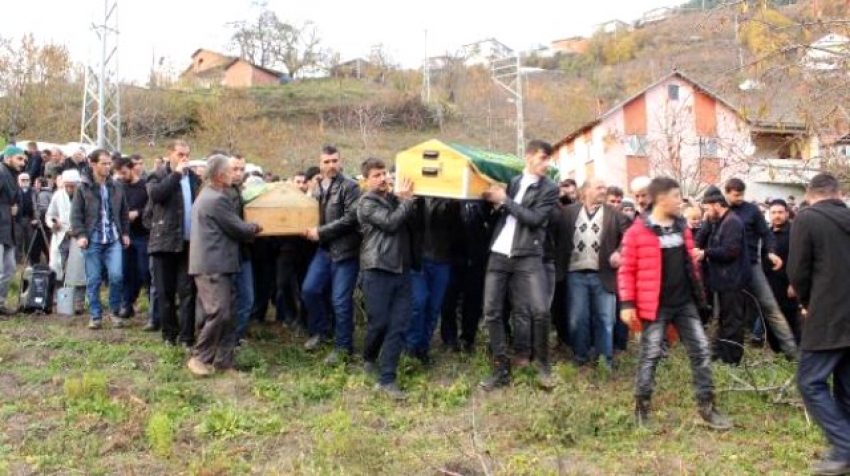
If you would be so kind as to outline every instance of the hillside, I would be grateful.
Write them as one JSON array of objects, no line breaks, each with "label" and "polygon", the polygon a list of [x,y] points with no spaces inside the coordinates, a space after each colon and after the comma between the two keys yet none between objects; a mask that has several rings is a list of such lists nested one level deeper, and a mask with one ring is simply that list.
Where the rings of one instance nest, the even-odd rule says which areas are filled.
[{"label": "hillside", "polygon": [[[516,150],[516,109],[505,92],[490,79],[487,69],[465,68],[459,60],[431,74],[431,104],[421,101],[423,79],[421,71],[385,70],[364,79],[308,79],[284,85],[243,90],[171,88],[158,89],[124,88],[122,99],[125,152],[139,152],[150,157],[160,153],[169,137],[188,137],[199,155],[214,149],[234,150],[284,176],[313,163],[322,143],[335,143],[343,152],[350,173],[364,156],[377,156],[392,159],[397,151],[429,138],[438,137],[503,152]],[[704,11],[678,10],[669,18],[633,30],[592,36],[584,53],[543,58],[532,55],[524,60],[526,65],[544,67],[547,71],[524,76],[526,138],[537,137],[555,141],[676,67],[733,102],[772,118],[777,106],[795,110],[793,117],[824,118],[824,113],[800,107],[803,100],[816,104],[848,104],[847,86],[814,84],[802,75],[797,66],[804,45],[829,32],[850,34],[848,23],[828,19],[848,17],[844,0],[820,0],[821,18],[815,21],[809,1],[771,9],[724,7]],[[20,137],[38,137],[45,141],[63,142],[77,139],[76,120],[81,86],[75,83],[55,85],[32,84],[19,99],[0,98],[0,119]],[[764,85],[761,92],[743,95],[737,86],[748,79]],[[831,97],[817,97],[822,91],[831,91]]]}]

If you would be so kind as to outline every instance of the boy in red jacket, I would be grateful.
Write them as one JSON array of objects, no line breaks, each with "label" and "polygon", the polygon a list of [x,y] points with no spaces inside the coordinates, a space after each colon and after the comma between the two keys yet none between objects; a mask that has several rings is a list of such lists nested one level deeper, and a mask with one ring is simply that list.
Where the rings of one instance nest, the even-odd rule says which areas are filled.
[{"label": "boy in red jacket", "polygon": [[653,209],[648,213],[642,214],[625,234],[622,245],[622,264],[618,272],[619,297],[622,303],[621,320],[628,325],[638,318],[643,330],[641,338],[636,391],[636,418],[638,426],[648,424],[655,371],[662,354],[662,344],[668,323],[675,327],[690,357],[700,416],[712,428],[722,430],[731,428],[731,422],[715,409],[711,364],[710,346],[701,323],[697,305],[704,305],[702,286],[695,262],[693,238],[684,219],[679,214],[682,199],[678,182],[670,178],[661,177],[652,180],[648,189]]}]

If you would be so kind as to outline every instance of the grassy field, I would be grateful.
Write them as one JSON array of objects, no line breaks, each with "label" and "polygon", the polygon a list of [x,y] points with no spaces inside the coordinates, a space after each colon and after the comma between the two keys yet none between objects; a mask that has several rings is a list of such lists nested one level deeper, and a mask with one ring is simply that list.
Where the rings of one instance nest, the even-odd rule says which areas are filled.
[{"label": "grassy field", "polygon": [[[698,424],[690,386],[690,375],[683,349],[677,347],[659,370],[653,417],[659,426],[654,430],[636,429],[632,421],[632,389],[636,350],[622,354],[610,376],[591,368],[575,369],[557,352],[560,385],[549,394],[536,388],[530,371],[518,371],[512,388],[482,395],[475,386],[489,371],[482,346],[474,357],[436,351],[436,364],[430,371],[404,359],[400,382],[412,393],[409,402],[398,404],[381,397],[357,363],[330,369],[321,364],[322,355],[306,354],[300,344],[304,339],[275,324],[255,326],[237,360],[251,371],[199,380],[188,374],[183,351],[164,346],[155,335],[142,333],[138,319],[129,329],[86,330],[84,318],[31,316],[0,320],[0,474],[182,474],[205,475],[246,474],[346,474],[350,475],[527,474],[801,474],[822,448],[823,439],[798,405],[772,403],[772,399],[745,392],[720,392],[719,403],[737,423],[734,432],[714,433]],[[754,380],[761,386],[780,385],[793,374],[793,366],[758,350],[747,350],[753,377],[742,368],[717,367],[715,373],[719,390],[737,386],[735,379]],[[799,397],[793,389],[788,396],[793,401]]]}]

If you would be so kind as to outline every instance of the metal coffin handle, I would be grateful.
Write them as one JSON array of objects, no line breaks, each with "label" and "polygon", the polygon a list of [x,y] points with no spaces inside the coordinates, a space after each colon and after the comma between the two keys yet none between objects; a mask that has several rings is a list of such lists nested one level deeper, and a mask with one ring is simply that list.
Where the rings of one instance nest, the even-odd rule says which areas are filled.
[{"label": "metal coffin handle", "polygon": [[441,167],[437,166],[439,167],[423,167],[422,170],[422,176],[425,177],[436,177],[440,174],[441,168]]}]

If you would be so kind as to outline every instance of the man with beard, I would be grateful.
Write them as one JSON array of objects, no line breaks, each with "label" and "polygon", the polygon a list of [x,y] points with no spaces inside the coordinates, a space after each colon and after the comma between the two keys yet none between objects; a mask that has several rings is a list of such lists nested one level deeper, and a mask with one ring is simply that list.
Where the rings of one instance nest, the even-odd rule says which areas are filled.
[{"label": "man with beard", "polygon": [[35,205],[35,191],[32,187],[32,182],[28,173],[24,172],[18,176],[18,197],[17,206],[18,212],[16,217],[17,233],[16,241],[19,245],[17,252],[18,261],[25,256],[29,262],[32,262],[31,250],[35,245],[34,238],[39,231],[38,228],[39,222],[36,216]]},{"label": "man with beard", "polygon": [[570,177],[559,182],[559,201],[561,205],[566,206],[575,203],[578,198],[578,189],[576,181]]},{"label": "man with beard", "polygon": [[90,315],[89,329],[97,330],[102,328],[103,311],[100,298],[100,289],[105,269],[108,277],[109,289],[109,314],[116,328],[124,327],[127,323],[119,315],[122,302],[123,280],[123,250],[130,245],[129,230],[129,215],[123,188],[112,179],[112,159],[108,151],[98,148],[88,157],[92,164],[91,176],[83,178],[82,183],[75,193],[72,203],[71,228],[70,235],[76,239],[79,247],[84,250],[87,295]]},{"label": "man with beard", "polygon": [[353,294],[358,274],[358,254],[360,247],[356,205],[360,195],[360,188],[356,182],[342,174],[342,159],[338,150],[327,144],[320,153],[320,166],[322,177],[316,191],[319,206],[320,226],[305,231],[305,237],[319,245],[303,284],[302,297],[308,312],[311,337],[305,345],[306,350],[316,350],[325,340],[329,340],[332,327],[325,310],[325,294],[330,291],[336,325],[334,331],[336,335],[335,349],[328,356],[325,361],[329,366],[348,359],[353,353],[354,311]]},{"label": "man with beard", "polygon": [[[790,219],[791,210],[788,204],[782,199],[776,199],[771,202],[769,207],[770,229],[776,243],[776,253],[784,264],[778,269],[774,269],[768,258],[763,256],[762,262],[764,273],[770,285],[773,294],[794,336],[796,344],[800,342],[800,324],[798,316],[798,310],[799,304],[794,291],[790,284],[787,273],[787,266],[792,226]],[[781,350],[778,342],[772,331],[768,330],[767,339],[772,349],[777,352]]]},{"label": "man with beard", "polygon": [[720,321],[714,348],[714,358],[731,365],[738,365],[743,357],[744,320],[744,298],[743,289],[750,279],[749,259],[743,223],[737,215],[731,212],[724,196],[717,187],[708,187],[702,202],[707,219],[711,224],[711,230],[706,247],[695,251],[696,256],[707,263],[708,281],[711,289],[718,294]]},{"label": "man with beard", "polygon": [[5,307],[9,286],[16,269],[14,226],[14,217],[17,212],[18,187],[16,177],[23,169],[26,159],[24,151],[16,146],[7,146],[3,152],[3,164],[0,168],[0,315],[13,315],[14,312]]},{"label": "man with beard", "polygon": [[134,306],[140,292],[144,288],[150,289],[150,276],[148,248],[149,231],[143,223],[142,216],[148,201],[148,195],[145,180],[141,178],[140,174],[143,169],[135,164],[130,158],[121,157],[114,161],[114,168],[119,180],[123,184],[129,212],[130,226],[130,246],[124,250],[124,267],[123,304],[120,317],[126,320],[134,316]]}]

